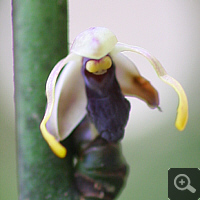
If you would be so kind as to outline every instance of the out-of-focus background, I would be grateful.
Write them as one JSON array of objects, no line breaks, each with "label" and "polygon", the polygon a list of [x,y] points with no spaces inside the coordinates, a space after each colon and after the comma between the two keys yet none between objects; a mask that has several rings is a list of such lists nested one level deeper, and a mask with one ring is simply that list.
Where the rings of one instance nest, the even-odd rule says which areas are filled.
[{"label": "out-of-focus background", "polygon": [[12,47],[11,10],[11,0],[0,0],[0,200],[17,200],[16,165],[16,150],[14,122],[14,101],[13,97],[14,93],[13,76],[13,70]]},{"label": "out-of-focus background", "polygon": [[[143,102],[136,98],[130,99],[132,104],[131,115],[126,130],[126,134],[122,143],[123,151],[125,157],[130,166],[130,172],[126,187],[119,198],[120,200],[125,199],[167,199],[168,183],[168,169],[172,167],[200,167],[200,88],[200,54],[200,1],[194,0],[183,1],[181,0],[167,1],[155,0],[149,1],[123,0],[108,1],[96,0],[85,0],[80,2],[79,0],[69,0],[69,11],[70,42],[82,31],[92,26],[103,26],[108,28],[114,32],[120,41],[128,44],[140,46],[146,49],[159,59],[169,74],[178,80],[182,85],[188,97],[189,105],[189,119],[187,127],[182,133],[178,132],[174,126],[178,101],[177,95],[173,89],[161,81],[157,76],[152,67],[143,57],[130,53],[127,54],[135,63],[143,76],[147,78],[159,90],[160,104],[163,112],[151,109]],[[13,75],[12,52],[11,3],[9,0],[0,0],[0,92],[1,96],[0,107],[0,200],[13,200],[17,199],[16,167],[16,149],[14,127]]]}]

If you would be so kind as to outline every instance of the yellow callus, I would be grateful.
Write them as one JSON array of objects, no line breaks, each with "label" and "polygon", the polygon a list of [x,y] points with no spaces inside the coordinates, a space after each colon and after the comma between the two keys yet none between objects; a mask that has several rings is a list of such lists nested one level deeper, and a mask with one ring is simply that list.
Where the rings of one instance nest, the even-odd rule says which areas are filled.
[{"label": "yellow callus", "polygon": [[101,71],[109,69],[112,65],[112,61],[110,57],[108,56],[103,57],[102,59],[98,60],[89,60],[86,64],[86,70],[91,73],[95,73]]}]

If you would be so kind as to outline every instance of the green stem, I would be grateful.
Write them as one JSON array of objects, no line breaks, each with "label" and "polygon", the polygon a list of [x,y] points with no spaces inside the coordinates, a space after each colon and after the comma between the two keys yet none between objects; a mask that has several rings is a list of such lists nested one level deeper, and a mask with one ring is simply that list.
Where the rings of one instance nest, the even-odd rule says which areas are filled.
[{"label": "green stem", "polygon": [[[57,158],[51,151],[41,135],[39,128],[40,122],[43,116],[46,102],[45,91],[45,83],[52,68],[60,59],[67,55],[67,6],[65,0],[47,0],[49,1],[37,0],[28,1],[26,0],[15,0],[13,3],[13,17],[14,39],[15,91],[16,115],[16,124],[18,148],[19,195],[22,200],[28,199],[31,200],[54,199],[79,199],[73,183],[72,154],[69,153],[66,159]],[[68,150],[70,147],[70,138],[68,141]]]}]

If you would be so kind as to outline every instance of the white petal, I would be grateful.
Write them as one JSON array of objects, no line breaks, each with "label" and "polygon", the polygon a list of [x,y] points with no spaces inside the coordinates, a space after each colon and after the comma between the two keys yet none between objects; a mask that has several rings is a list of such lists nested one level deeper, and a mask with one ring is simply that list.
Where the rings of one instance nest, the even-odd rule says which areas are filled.
[{"label": "white petal", "polygon": [[53,110],[50,118],[47,123],[47,129],[56,136],[56,138],[60,141],[68,137],[73,130],[80,122],[86,114],[86,106],[87,102],[85,92],[84,82],[83,78],[81,74],[81,62],[71,61],[65,67],[60,75],[56,85],[55,92],[55,101]]},{"label": "white petal", "polygon": [[50,133],[47,129],[46,124],[51,116],[53,110],[55,98],[55,86],[57,78],[59,74],[62,69],[68,62],[76,60],[78,61],[79,60],[80,62],[81,57],[76,55],[76,54],[71,53],[73,54],[70,54],[66,57],[58,62],[53,69],[50,74],[47,81],[46,85],[47,105],[46,109],[45,114],[41,122],[40,127],[41,132],[44,138],[52,150],[58,157],[63,158],[65,157],[67,152],[66,148],[59,143],[56,138],[57,137],[56,133],[54,136],[53,134],[55,133]]},{"label": "white petal", "polygon": [[103,57],[109,53],[111,51],[112,51],[115,46],[116,42],[117,44],[117,39],[115,35],[108,29],[103,27],[92,27],[87,30],[79,34],[75,39],[73,43],[71,48],[71,52],[75,53],[81,56],[86,57],[93,59],[99,59]]},{"label": "white petal", "polygon": [[118,54],[112,54],[112,56],[111,57],[116,67],[116,73],[117,79],[119,83],[123,93],[130,96],[135,96],[145,101],[152,108],[158,107],[159,103],[158,93],[150,83],[150,82],[141,76],[134,63],[129,59],[121,53],[116,53]]},{"label": "white petal", "polygon": [[167,74],[167,73],[158,60],[150,54],[146,50],[142,48],[121,43],[118,42],[115,46],[116,47],[112,50],[111,55],[115,54],[119,52],[126,51],[131,51],[139,54],[145,57],[150,62],[157,74],[160,79],[174,88],[174,89],[177,93],[179,98],[179,103],[177,111],[177,115],[175,125],[177,129],[181,131],[184,130],[185,127],[187,123],[188,117],[188,104],[187,97],[182,87],[179,82],[172,77]]}]

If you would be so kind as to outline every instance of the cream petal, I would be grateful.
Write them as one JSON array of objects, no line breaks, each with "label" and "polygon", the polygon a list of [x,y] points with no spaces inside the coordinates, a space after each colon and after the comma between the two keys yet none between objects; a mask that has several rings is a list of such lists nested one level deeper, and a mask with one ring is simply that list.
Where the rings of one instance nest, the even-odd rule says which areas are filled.
[{"label": "cream petal", "polygon": [[124,51],[129,51],[137,53],[145,57],[150,62],[157,74],[160,79],[174,88],[174,89],[177,93],[179,97],[179,103],[177,111],[177,115],[175,125],[177,129],[181,131],[184,130],[185,127],[187,123],[188,117],[188,104],[187,97],[180,83],[173,78],[167,74],[165,70],[157,59],[151,55],[144,49],[139,47],[127,45],[127,44],[120,43],[118,42],[115,46],[111,53],[111,57],[114,54]]},{"label": "cream petal", "polygon": [[46,124],[48,121],[52,113],[54,105],[55,97],[55,86],[57,78],[59,74],[62,69],[68,62],[72,61],[77,60],[77,61],[81,59],[81,57],[76,55],[76,54],[71,53],[73,54],[70,54],[66,57],[58,62],[53,69],[50,74],[47,81],[46,86],[47,105],[46,109],[45,114],[40,125],[40,129],[43,136],[46,141],[52,150],[58,157],[62,158],[66,156],[67,151],[65,147],[60,144],[57,140],[57,135],[52,135],[55,133],[51,134],[47,129]]},{"label": "cream petal", "polygon": [[141,99],[146,102],[151,108],[155,108],[158,107],[159,103],[159,99],[157,91],[154,88],[151,84],[149,84],[151,83],[141,76],[138,70],[133,62],[124,55],[122,53],[118,53],[116,54],[112,54],[111,58],[115,64],[116,68],[116,73],[117,79],[124,94],[125,95],[131,96],[135,96]]},{"label": "cream petal", "polygon": [[53,110],[50,118],[47,123],[47,128],[50,132],[54,134],[59,141],[63,140],[69,136],[74,129],[80,122],[86,114],[86,107],[87,101],[85,91],[84,82],[83,78],[81,74],[81,68],[82,64],[81,62],[71,61],[65,67],[59,77],[56,85],[55,92],[55,101]]},{"label": "cream petal", "polygon": [[91,27],[78,35],[75,39],[73,43],[71,48],[71,52],[75,53],[81,56],[86,57],[93,59],[99,59],[103,57],[109,53],[114,48],[116,43],[117,43],[117,39],[115,35],[108,29],[103,27]]}]

